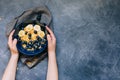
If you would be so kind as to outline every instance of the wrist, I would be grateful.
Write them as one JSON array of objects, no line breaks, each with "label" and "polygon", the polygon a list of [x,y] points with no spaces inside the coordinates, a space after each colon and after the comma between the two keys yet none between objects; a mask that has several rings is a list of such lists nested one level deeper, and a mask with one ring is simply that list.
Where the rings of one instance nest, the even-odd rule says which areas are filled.
[{"label": "wrist", "polygon": [[16,61],[18,61],[18,58],[20,57],[13,55],[11,56],[11,60]]},{"label": "wrist", "polygon": [[51,58],[56,57],[56,56],[55,52],[48,52],[48,57]]},{"label": "wrist", "polygon": [[19,54],[17,53],[13,53],[12,52],[11,57],[18,58],[19,56]]},{"label": "wrist", "polygon": [[48,51],[48,55],[55,54],[55,51]]}]

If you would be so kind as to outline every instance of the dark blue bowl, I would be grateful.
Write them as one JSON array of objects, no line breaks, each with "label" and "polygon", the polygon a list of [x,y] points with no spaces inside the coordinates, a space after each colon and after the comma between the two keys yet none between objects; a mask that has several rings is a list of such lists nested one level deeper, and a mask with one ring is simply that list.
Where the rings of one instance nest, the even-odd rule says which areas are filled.
[{"label": "dark blue bowl", "polygon": [[[48,44],[47,41],[46,35],[47,33],[45,26],[45,24],[42,24],[35,20],[33,21],[27,21],[19,24],[15,26],[15,29],[14,38],[17,38],[18,40],[17,44],[17,48],[19,52],[25,55],[32,56],[33,56],[37,55],[41,53],[46,49]],[[41,29],[45,32],[45,36],[44,39],[46,39],[46,40],[45,44],[42,44],[40,49],[37,49],[33,51],[29,51],[25,49],[22,47],[22,43],[19,39],[18,34],[21,29],[28,25],[28,24],[32,24],[35,25],[36,24],[41,26],[42,28]]]}]

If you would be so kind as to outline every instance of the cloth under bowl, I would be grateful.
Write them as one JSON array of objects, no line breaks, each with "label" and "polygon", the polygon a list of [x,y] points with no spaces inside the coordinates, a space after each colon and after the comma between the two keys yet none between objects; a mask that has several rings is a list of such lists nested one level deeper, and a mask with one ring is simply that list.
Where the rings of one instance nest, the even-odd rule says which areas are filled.
[{"label": "cloth under bowl", "polygon": [[[41,6],[39,7],[33,8],[25,11],[19,16],[15,18],[9,23],[7,25],[6,29],[6,33],[7,37],[8,37],[10,33],[15,27],[15,25],[16,25],[27,20],[35,20],[37,17],[39,19],[40,23],[44,23],[49,27],[51,27],[49,28],[53,31],[52,21],[52,17],[50,12],[48,8],[45,6]],[[42,53],[35,56],[28,56],[21,54],[20,55],[20,60],[23,61],[21,62],[25,64],[30,68],[34,67],[36,65],[42,60],[47,57],[47,49],[42,52]],[[38,17],[39,16],[41,17]]]}]

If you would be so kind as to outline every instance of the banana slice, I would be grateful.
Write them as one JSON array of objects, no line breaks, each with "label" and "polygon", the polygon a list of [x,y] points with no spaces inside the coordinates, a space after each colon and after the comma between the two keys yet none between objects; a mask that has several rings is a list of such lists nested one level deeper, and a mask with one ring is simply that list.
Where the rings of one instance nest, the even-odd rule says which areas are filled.
[{"label": "banana slice", "polygon": [[34,28],[34,30],[39,31],[41,30],[41,27],[39,25],[35,25]]},{"label": "banana slice", "polygon": [[23,37],[25,35],[25,31],[24,30],[20,30],[18,34],[19,37]]},{"label": "banana slice", "polygon": [[33,51],[35,49],[33,48],[31,49],[26,49],[29,51]]},{"label": "banana slice", "polygon": [[21,37],[21,40],[29,42],[30,41],[28,37],[28,35],[23,35],[25,36]]},{"label": "banana slice", "polygon": [[26,44],[23,44],[22,47],[25,48],[26,48]]},{"label": "banana slice", "polygon": [[28,33],[33,34],[34,34],[34,29],[33,29]]},{"label": "banana slice", "polygon": [[29,32],[34,29],[32,24],[27,25],[24,29],[25,31]]},{"label": "banana slice", "polygon": [[35,39],[36,41],[37,34],[32,34],[31,38],[33,42]]},{"label": "banana slice", "polygon": [[45,33],[44,32],[40,30],[39,32],[38,30],[38,37],[39,35],[42,39],[45,35]]}]

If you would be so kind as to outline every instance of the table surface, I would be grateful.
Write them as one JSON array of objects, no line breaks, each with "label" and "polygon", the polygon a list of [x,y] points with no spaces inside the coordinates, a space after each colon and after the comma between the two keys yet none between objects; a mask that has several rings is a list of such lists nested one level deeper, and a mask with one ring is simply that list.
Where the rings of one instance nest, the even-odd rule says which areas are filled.
[{"label": "table surface", "polygon": [[[10,53],[7,47],[7,39],[5,35],[6,25],[9,22],[15,17],[19,15],[25,10],[42,5],[47,5],[51,12],[53,16],[53,22],[54,30],[57,40],[57,52],[56,50],[59,73],[59,80],[120,80],[120,0],[0,0],[0,53],[0,78],[2,78],[3,73],[7,65],[8,61],[10,57]],[[17,71],[16,80],[45,80],[46,78],[47,66],[47,58],[41,62],[35,67],[33,69],[29,69],[23,64],[19,61]]]}]

